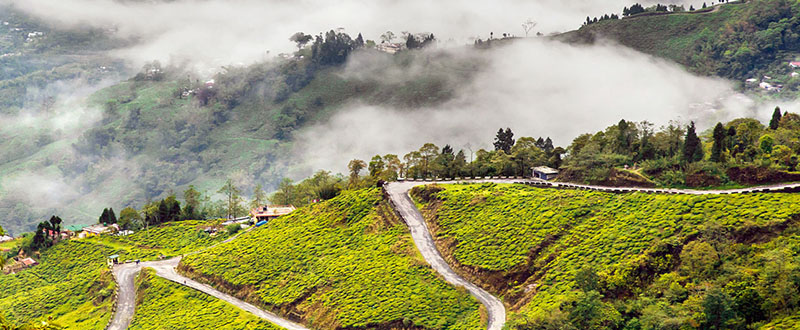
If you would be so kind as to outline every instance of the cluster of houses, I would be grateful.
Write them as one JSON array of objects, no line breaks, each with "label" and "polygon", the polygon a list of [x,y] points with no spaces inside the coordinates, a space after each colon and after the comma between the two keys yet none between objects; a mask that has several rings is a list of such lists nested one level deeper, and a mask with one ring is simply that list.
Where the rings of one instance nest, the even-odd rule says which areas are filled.
[{"label": "cluster of houses", "polygon": [[[750,78],[745,80],[745,85],[751,87],[757,87],[765,91],[770,92],[777,93],[781,92],[784,86],[778,83],[772,82],[772,77],[764,75],[761,79],[754,78]],[[800,61],[791,61],[787,63],[792,69],[796,69],[800,68]],[[800,73],[795,71],[790,72],[790,77],[794,78],[796,77],[800,77]]]}]

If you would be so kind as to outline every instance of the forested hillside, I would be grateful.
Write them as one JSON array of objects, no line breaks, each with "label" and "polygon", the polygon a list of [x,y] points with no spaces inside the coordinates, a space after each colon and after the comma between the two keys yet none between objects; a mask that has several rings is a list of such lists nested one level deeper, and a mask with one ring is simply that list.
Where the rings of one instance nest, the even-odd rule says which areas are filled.
[{"label": "forested hillside", "polygon": [[780,93],[786,96],[797,96],[800,80],[790,75],[792,69],[788,63],[797,60],[800,49],[800,23],[797,18],[800,11],[799,2],[787,0],[752,0],[748,1],[734,1],[718,4],[711,8],[703,9],[698,6],[694,12],[681,7],[685,11],[669,12],[665,6],[664,11],[640,13],[617,19],[606,19],[586,25],[575,31],[569,32],[556,38],[571,42],[590,42],[607,39],[646,53],[669,59],[681,64],[695,72],[707,75],[716,75],[733,79],[741,83],[746,79],[754,78],[760,81],[764,75],[770,76],[769,83],[785,86]]},{"label": "forested hillside", "polygon": [[[481,60],[467,56],[455,57],[445,52],[408,52],[394,56],[363,47],[363,40],[331,31],[294,56],[241,67],[223,67],[217,75],[206,77],[187,72],[186,68],[151,63],[144,66],[134,77],[93,93],[89,98],[86,114],[93,123],[78,134],[67,134],[34,124],[30,130],[2,129],[5,138],[2,152],[9,156],[0,166],[3,180],[0,184],[0,206],[9,216],[5,228],[13,233],[28,230],[42,218],[58,212],[68,223],[83,222],[96,217],[95,213],[110,205],[139,207],[150,199],[163,198],[175,191],[183,191],[193,184],[208,199],[230,178],[246,197],[251,195],[258,184],[271,191],[296,163],[292,149],[295,132],[308,125],[322,121],[346,104],[382,104],[407,109],[446,102],[476,72]],[[38,191],[24,183],[43,181]],[[42,194],[48,197],[40,204]]]},{"label": "forested hillside", "polygon": [[766,329],[791,327],[798,308],[798,262],[797,255],[800,194],[760,194],[697,196],[687,195],[614,194],[573,190],[540,189],[519,185],[474,184],[416,187],[412,194],[420,202],[441,250],[462,273],[502,297],[513,313],[508,323],[514,329],[733,329],[756,328],[773,321]]}]

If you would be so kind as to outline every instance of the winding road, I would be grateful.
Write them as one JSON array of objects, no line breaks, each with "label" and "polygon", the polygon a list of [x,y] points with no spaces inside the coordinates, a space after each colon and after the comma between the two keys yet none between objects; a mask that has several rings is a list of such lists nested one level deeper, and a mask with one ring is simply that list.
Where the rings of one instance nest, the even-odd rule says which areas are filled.
[{"label": "winding road", "polygon": [[[584,185],[546,181],[535,179],[496,178],[492,179],[481,179],[433,181],[404,181],[388,183],[385,187],[393,206],[409,227],[413,241],[425,260],[448,282],[466,289],[486,307],[488,316],[487,330],[502,330],[506,320],[505,306],[500,299],[460,276],[449,266],[436,247],[435,242],[424,218],[409,196],[409,191],[415,186],[437,183],[443,184],[464,182],[481,183],[485,182],[500,183],[517,183],[535,186],[568,189],[594,190],[618,193],[627,193],[634,192],[668,194],[691,194],[695,195],[770,192],[800,192],[800,183],[783,184],[726,190],[657,189],[653,188],[611,187]],[[182,257],[178,257],[167,260],[120,264],[114,267],[113,273],[119,287],[118,292],[117,309],[107,329],[114,330],[126,330],[134,317],[136,300],[135,278],[142,268],[147,267],[155,269],[156,275],[179,284],[187,286],[222,300],[286,329],[293,330],[308,330],[308,328],[221,292],[208,285],[197,282],[181,275],[175,271]],[[240,235],[236,235],[219,244],[223,244],[233,240]]]},{"label": "winding road", "polygon": [[[200,283],[176,273],[176,268],[180,262],[181,256],[165,260],[142,262],[138,264],[134,263],[119,264],[114,267],[113,273],[118,285],[118,293],[117,310],[107,330],[124,330],[128,328],[134,316],[136,301],[135,278],[142,268],[148,267],[156,270],[156,275],[179,284],[192,288],[227,302],[237,307],[288,330],[310,330],[301,325],[283,318],[273,313],[266,311],[232,296],[219,291],[208,285]],[[234,237],[222,243],[231,241]]]},{"label": "winding road", "polygon": [[[386,185],[386,190],[396,210],[402,217],[408,226],[415,244],[425,260],[448,282],[454,285],[463,287],[467,290],[486,307],[488,316],[487,330],[499,330],[503,328],[506,318],[505,307],[500,299],[492,295],[483,289],[461,277],[448,265],[436,247],[434,240],[422,215],[409,196],[409,191],[415,186],[429,184],[434,182],[393,182]],[[513,183],[515,180],[480,180],[480,182]],[[451,182],[435,182],[439,183],[453,183]]]}]

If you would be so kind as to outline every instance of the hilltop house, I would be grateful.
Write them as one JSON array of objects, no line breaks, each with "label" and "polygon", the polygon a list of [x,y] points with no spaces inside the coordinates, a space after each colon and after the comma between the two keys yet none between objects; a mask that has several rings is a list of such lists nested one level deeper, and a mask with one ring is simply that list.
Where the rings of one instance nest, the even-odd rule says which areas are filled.
[{"label": "hilltop house", "polygon": [[560,172],[556,169],[551,168],[546,166],[539,166],[533,168],[533,177],[536,178],[544,180],[551,180],[555,178],[558,174]]},{"label": "hilltop house", "polygon": [[251,210],[250,215],[254,221],[258,222],[264,220],[269,221],[284,215],[286,215],[297,209],[291,205],[264,205]]},{"label": "hilltop house", "polygon": [[394,54],[404,49],[404,45],[400,43],[395,43],[383,42],[377,45],[376,46],[376,50],[391,54]]},{"label": "hilltop house", "polygon": [[120,228],[117,224],[114,224],[107,226],[103,224],[97,224],[83,228],[81,235],[81,237],[85,237],[98,236],[102,234],[106,234],[116,232],[118,232]]}]

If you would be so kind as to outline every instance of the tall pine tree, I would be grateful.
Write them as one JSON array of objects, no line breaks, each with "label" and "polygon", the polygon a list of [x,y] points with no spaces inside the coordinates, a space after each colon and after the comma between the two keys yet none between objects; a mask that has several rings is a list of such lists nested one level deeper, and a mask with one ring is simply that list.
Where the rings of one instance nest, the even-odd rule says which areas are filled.
[{"label": "tall pine tree", "polygon": [[711,161],[715,162],[719,162],[723,159],[721,157],[726,145],[726,141],[727,131],[721,123],[718,123],[715,127],[713,131],[713,140],[712,152],[710,157]]},{"label": "tall pine tree", "polygon": [[772,117],[769,123],[769,128],[773,130],[776,130],[779,126],[780,121],[782,117],[781,110],[779,107],[776,107],[772,115]]},{"label": "tall pine tree", "polygon": [[701,142],[699,138],[696,133],[696,130],[694,122],[691,122],[687,129],[687,131],[684,143],[683,154],[683,160],[687,162],[694,162],[699,161],[703,159],[703,150]]}]

